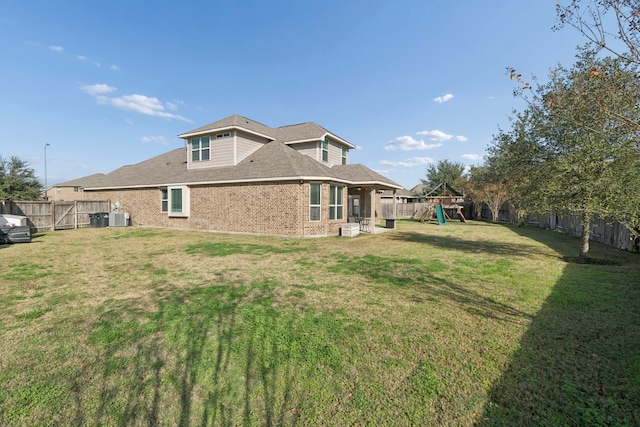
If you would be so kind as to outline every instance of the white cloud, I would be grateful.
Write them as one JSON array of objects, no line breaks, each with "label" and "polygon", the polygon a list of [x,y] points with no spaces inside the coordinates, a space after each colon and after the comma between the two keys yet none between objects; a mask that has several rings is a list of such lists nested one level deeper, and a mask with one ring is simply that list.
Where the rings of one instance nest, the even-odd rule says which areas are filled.
[{"label": "white cloud", "polygon": [[468,138],[464,136],[460,135],[455,136],[451,135],[439,130],[427,130],[423,131],[417,132],[418,135],[421,135],[432,141],[444,142],[454,138],[455,140],[463,142],[468,140]]},{"label": "white cloud", "polygon": [[[138,94],[126,95],[119,97],[110,97],[105,95],[117,90],[116,88],[105,84],[89,85],[81,86],[81,89],[88,94],[94,96],[99,104],[104,105],[110,105],[126,111],[131,111],[146,115],[180,120],[191,123],[192,121],[182,116],[165,111],[165,106],[156,98]],[[170,104],[170,106],[175,106],[175,104]]]},{"label": "white cloud", "polygon": [[442,143],[432,144],[428,144],[423,141],[425,140],[418,140],[410,136],[402,136],[396,138],[385,145],[385,149],[391,151],[400,150],[404,151],[417,150],[427,150],[435,148],[442,146]]},{"label": "white cloud", "polygon": [[444,142],[452,138],[454,136],[445,133],[439,130],[427,130],[423,131],[417,132],[418,135],[426,136],[428,140]]},{"label": "white cloud", "polygon": [[414,157],[404,160],[406,161],[390,161],[384,160],[380,161],[380,164],[395,167],[408,167],[406,168],[433,163],[434,163],[434,159],[427,157]]},{"label": "white cloud", "polygon": [[96,84],[94,85],[89,85],[81,86],[81,89],[86,93],[93,96],[97,96],[116,91],[117,88],[110,86],[106,84]]},{"label": "white cloud", "polygon": [[382,175],[385,175],[386,176],[390,174],[390,171],[388,170],[383,170],[378,169],[374,170],[374,171]]},{"label": "white cloud", "polygon": [[461,157],[468,160],[475,161],[482,160],[482,156],[477,154],[463,154]]},{"label": "white cloud", "polygon": [[81,55],[77,55],[76,58],[77,60],[81,61],[85,61],[88,59],[85,56]]},{"label": "white cloud", "polygon": [[64,51],[63,47],[57,46],[49,46],[49,49],[52,51],[56,52],[60,52]]},{"label": "white cloud", "polygon": [[120,71],[120,69],[117,65],[113,64],[115,65],[111,65],[109,68],[112,70],[116,71]]},{"label": "white cloud", "polygon": [[430,164],[435,162],[435,160],[429,157],[413,157],[411,160],[414,164],[419,165]]},{"label": "white cloud", "polygon": [[384,160],[380,161],[380,164],[395,167],[410,167],[414,166],[413,164],[409,162],[399,161],[389,161]]},{"label": "white cloud", "polygon": [[455,97],[451,94],[446,94],[443,96],[441,96],[434,98],[434,102],[439,103],[443,103],[448,101]]},{"label": "white cloud", "polygon": [[144,143],[158,143],[164,145],[169,145],[169,142],[167,138],[163,136],[145,136],[140,139]]}]

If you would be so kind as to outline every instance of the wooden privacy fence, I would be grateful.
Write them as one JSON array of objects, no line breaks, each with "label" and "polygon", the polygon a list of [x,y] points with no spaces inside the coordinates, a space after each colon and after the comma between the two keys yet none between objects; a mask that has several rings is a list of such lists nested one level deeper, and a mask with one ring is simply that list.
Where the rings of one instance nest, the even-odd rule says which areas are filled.
[{"label": "wooden privacy fence", "polygon": [[[591,220],[591,229],[590,240],[620,249],[632,252],[640,252],[640,240],[634,237],[632,232],[626,227],[622,223],[606,221],[596,216]],[[539,227],[562,232],[576,237],[580,237],[582,233],[581,217],[577,215],[561,214],[551,211],[552,212],[542,214],[538,213],[528,215],[526,221],[526,225]],[[517,214],[508,202],[501,207],[498,217],[498,222],[517,224],[518,220]],[[491,213],[485,203],[482,210],[481,219],[487,220],[491,220]]]},{"label": "wooden privacy fence", "polygon": [[414,218],[419,217],[422,212],[428,207],[429,203],[396,203],[396,211],[394,215],[393,208],[393,203],[381,203],[379,206],[381,218]]},{"label": "wooden privacy fence", "polygon": [[92,201],[88,200],[78,201],[17,201],[5,200],[0,202],[0,213],[12,214],[24,216],[28,218],[28,225],[35,231],[70,229],[88,227],[90,226],[90,221],[89,214],[97,212],[110,212],[110,201]]}]

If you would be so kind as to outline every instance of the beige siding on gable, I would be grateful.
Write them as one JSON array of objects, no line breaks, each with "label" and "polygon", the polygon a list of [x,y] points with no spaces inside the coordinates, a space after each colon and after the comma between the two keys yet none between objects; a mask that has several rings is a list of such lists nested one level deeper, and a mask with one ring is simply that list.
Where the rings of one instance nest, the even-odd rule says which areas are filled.
[{"label": "beige siding on gable", "polygon": [[329,151],[328,164],[329,166],[340,165],[342,164],[342,146],[333,141],[329,140]]},{"label": "beige siding on gable", "polygon": [[238,132],[236,138],[236,158],[235,160],[236,164],[240,162],[267,143],[268,141],[265,139],[256,137]]},{"label": "beige siding on gable", "polygon": [[289,145],[295,149],[302,154],[306,155],[318,161],[321,160],[320,153],[319,142],[307,142],[309,143],[304,143]]},{"label": "beige siding on gable", "polygon": [[[322,141],[311,142],[289,145],[298,151],[302,154],[306,155],[314,159],[314,160],[322,162]],[[342,165],[342,145],[329,139],[328,156],[328,162],[325,163],[329,166],[338,165]],[[348,152],[347,157],[348,159]]]},{"label": "beige siding on gable", "polygon": [[226,138],[212,139],[211,146],[211,160],[206,164],[210,167],[215,167],[234,166],[234,137],[228,137]]}]

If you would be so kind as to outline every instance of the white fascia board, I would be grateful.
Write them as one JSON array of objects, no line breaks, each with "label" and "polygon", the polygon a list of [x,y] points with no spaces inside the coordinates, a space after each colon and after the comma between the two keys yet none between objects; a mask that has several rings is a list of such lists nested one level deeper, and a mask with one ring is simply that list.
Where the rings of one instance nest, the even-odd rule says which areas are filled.
[{"label": "white fascia board", "polygon": [[341,138],[329,132],[328,132],[323,135],[323,139],[329,136],[333,139],[336,140],[345,145],[349,148],[354,149],[356,148],[356,146]]},{"label": "white fascia board", "polygon": [[328,132],[324,134],[319,138],[311,138],[298,140],[294,140],[283,142],[288,145],[304,143],[313,142],[318,142],[324,139],[328,136],[346,146],[351,149],[355,149],[356,146],[342,139]]},{"label": "white fascia board", "polygon": [[230,184],[253,183],[265,182],[296,181],[326,181],[342,183],[348,185],[355,184],[350,181],[338,178],[325,176],[295,176],[291,177],[285,177],[263,178],[228,180],[208,181],[173,183],[148,184],[142,185],[119,186],[109,187],[97,187],[85,188],[85,191],[100,191],[111,190],[130,189],[153,188],[177,186],[215,185],[220,184]]},{"label": "white fascia board", "polygon": [[404,187],[397,185],[395,185],[387,183],[380,181],[354,181],[356,182],[351,182],[352,185],[363,186],[377,186],[395,189],[401,189]]},{"label": "white fascia board", "polygon": [[271,136],[254,131],[238,126],[233,125],[230,126],[219,128],[204,130],[203,131],[187,133],[178,135],[179,138],[186,139],[196,136],[209,134],[213,134],[226,131],[234,130],[238,130],[267,139],[271,140],[275,140],[275,138]]}]

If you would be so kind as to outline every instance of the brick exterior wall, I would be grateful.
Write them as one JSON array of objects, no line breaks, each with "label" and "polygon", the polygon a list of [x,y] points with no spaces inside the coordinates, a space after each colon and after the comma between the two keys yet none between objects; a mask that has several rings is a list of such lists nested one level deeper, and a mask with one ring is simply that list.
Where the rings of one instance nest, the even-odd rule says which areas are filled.
[{"label": "brick exterior wall", "polygon": [[347,223],[347,191],[344,192],[344,214],[342,220],[329,221],[329,183],[323,183],[321,189],[321,221],[309,221],[310,184],[306,183],[291,182],[285,183],[270,183],[223,185],[206,185],[190,187],[190,217],[169,217],[167,212],[161,212],[161,193],[159,188],[153,188],[99,191],[85,191],[85,198],[93,200],[110,200],[111,204],[119,202],[122,211],[129,212],[132,226],[146,226],[176,228],[300,237],[332,236],[339,235],[342,224]]}]

